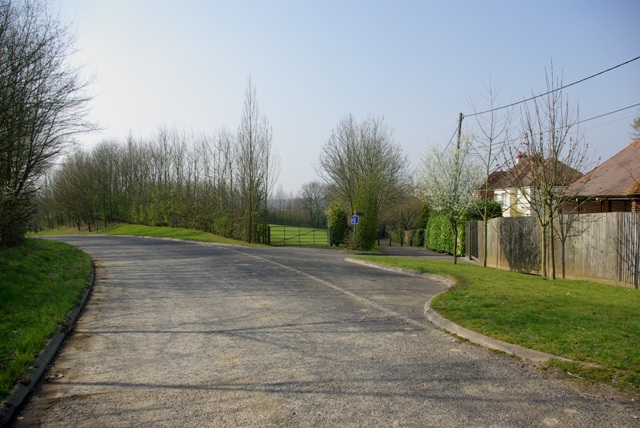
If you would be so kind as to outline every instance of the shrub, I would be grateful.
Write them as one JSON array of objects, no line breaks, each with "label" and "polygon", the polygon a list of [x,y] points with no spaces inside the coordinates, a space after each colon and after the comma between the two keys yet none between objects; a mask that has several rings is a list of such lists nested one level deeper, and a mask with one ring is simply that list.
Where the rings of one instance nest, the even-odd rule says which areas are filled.
[{"label": "shrub", "polygon": [[349,217],[346,211],[335,201],[329,208],[328,221],[328,225],[330,229],[331,245],[339,246],[340,245],[345,245],[349,232]]},{"label": "shrub", "polygon": [[487,209],[488,219],[502,217],[503,212],[502,209],[502,205],[496,201],[490,200],[488,201],[478,201],[468,209],[465,215],[466,221],[475,220],[482,220],[482,216],[484,212],[484,207],[486,203]]},{"label": "shrub", "polygon": [[[453,231],[449,221],[443,214],[435,214],[430,216],[425,233],[425,245],[428,249],[439,252],[453,254]],[[458,248],[458,256],[464,256],[465,252],[465,221],[460,221],[458,225],[458,237],[459,241]]]}]

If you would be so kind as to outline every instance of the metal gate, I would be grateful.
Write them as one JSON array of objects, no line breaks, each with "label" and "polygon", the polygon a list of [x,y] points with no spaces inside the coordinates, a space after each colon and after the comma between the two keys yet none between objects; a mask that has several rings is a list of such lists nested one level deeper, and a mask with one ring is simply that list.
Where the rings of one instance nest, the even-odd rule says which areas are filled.
[{"label": "metal gate", "polygon": [[317,228],[297,226],[275,225],[270,225],[268,231],[267,242],[273,246],[315,246],[320,245],[325,246],[329,245],[328,228]]}]

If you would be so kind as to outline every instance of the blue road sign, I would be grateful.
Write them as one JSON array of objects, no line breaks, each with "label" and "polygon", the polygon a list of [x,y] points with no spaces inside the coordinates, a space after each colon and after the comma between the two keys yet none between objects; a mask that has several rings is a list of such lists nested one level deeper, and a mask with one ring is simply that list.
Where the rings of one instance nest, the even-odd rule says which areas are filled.
[{"label": "blue road sign", "polygon": [[351,218],[351,224],[353,225],[357,225],[359,222],[359,216],[357,215],[352,215]]}]

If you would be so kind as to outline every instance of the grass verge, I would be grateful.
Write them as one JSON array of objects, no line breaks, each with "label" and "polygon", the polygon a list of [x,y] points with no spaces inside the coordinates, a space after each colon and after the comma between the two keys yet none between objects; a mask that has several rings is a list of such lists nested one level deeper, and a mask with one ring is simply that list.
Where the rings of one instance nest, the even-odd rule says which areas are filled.
[{"label": "grass verge", "polygon": [[30,239],[21,247],[0,250],[0,400],[5,399],[17,382],[28,381],[29,369],[49,339],[60,325],[64,323],[69,312],[76,304],[88,282],[91,270],[91,261],[87,255],[73,246],[53,241]]},{"label": "grass verge", "polygon": [[[248,244],[244,242],[226,238],[206,232],[196,230],[180,228],[146,226],[142,225],[120,224],[116,224],[98,230],[97,234],[159,237],[179,239],[203,242],[249,246],[255,246],[260,244]],[[76,228],[69,227],[58,229],[51,229],[37,233],[36,236],[75,235],[78,234],[89,234],[97,232],[79,231]]]},{"label": "grass verge", "polygon": [[587,281],[561,280],[552,281],[541,277],[485,268],[468,264],[453,265],[450,261],[385,257],[358,257],[362,260],[444,276],[453,279],[458,285],[449,291],[437,296],[431,306],[443,316],[467,328],[498,339],[580,362],[576,363],[551,362],[548,366],[558,368],[576,378],[607,383],[622,390],[640,393],[640,291]]}]

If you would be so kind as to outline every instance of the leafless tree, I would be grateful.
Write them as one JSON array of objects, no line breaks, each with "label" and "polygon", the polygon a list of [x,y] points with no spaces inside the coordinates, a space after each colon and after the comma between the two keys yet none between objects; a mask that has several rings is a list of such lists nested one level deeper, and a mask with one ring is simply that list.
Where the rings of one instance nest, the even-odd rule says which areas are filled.
[{"label": "leafless tree", "polygon": [[[531,215],[535,217],[542,231],[541,259],[543,275],[555,279],[556,275],[555,262],[554,221],[560,213],[558,209],[561,203],[569,197],[569,185],[582,175],[581,171],[590,170],[593,163],[587,144],[579,133],[578,124],[578,113],[570,108],[569,102],[562,89],[562,78],[555,75],[552,64],[546,75],[547,92],[542,96],[534,98],[531,104],[524,104],[522,108],[522,138],[505,151],[505,164],[508,168],[509,180],[518,191],[518,197],[528,205]],[[548,258],[552,262],[549,270],[547,265]]]},{"label": "leafless tree", "polygon": [[633,120],[631,124],[632,130],[630,133],[631,140],[635,140],[640,139],[640,116],[636,116]]},{"label": "leafless tree", "polygon": [[243,221],[243,238],[248,242],[257,242],[266,230],[268,220],[267,201],[276,179],[278,171],[278,165],[272,142],[272,129],[267,119],[260,111],[255,87],[249,78],[245,95],[244,109],[237,135],[236,171],[240,188],[242,205],[241,210],[241,217]]},{"label": "leafless tree", "polygon": [[484,85],[484,94],[485,108],[480,113],[474,105],[473,109],[478,131],[477,136],[474,140],[474,150],[478,155],[483,168],[484,179],[482,187],[482,200],[486,201],[481,206],[479,211],[483,222],[484,249],[483,254],[483,266],[487,267],[488,239],[488,221],[490,217],[487,201],[489,197],[491,188],[491,174],[499,168],[499,162],[503,158],[502,153],[509,140],[511,121],[511,111],[507,109],[500,109],[497,100],[499,94],[494,81],[490,81],[488,85]]},{"label": "leafless tree", "polygon": [[120,180],[119,174],[120,164],[120,148],[115,141],[103,141],[94,148],[91,153],[91,160],[97,195],[97,207],[102,214],[105,228],[112,220],[118,219],[119,215],[120,200],[119,196],[120,192],[119,186]]},{"label": "leafless tree", "polygon": [[62,165],[55,173],[55,180],[54,195],[60,206],[73,224],[80,230],[83,224],[91,231],[94,224],[96,224],[94,209],[96,200],[95,183],[91,158],[89,154],[81,150],[76,151],[67,156]]},{"label": "leafless tree", "polygon": [[72,39],[67,28],[50,14],[45,3],[37,0],[12,1],[0,0],[0,246],[12,246],[19,242],[24,232],[21,227],[35,211],[34,196],[39,185],[38,180],[49,167],[52,161],[71,141],[72,135],[92,129],[92,125],[84,120],[87,102],[86,85],[81,79],[78,70],[70,66],[68,60],[72,46]]},{"label": "leafless tree", "polygon": [[307,221],[310,226],[315,226],[322,225],[325,220],[325,212],[327,208],[326,186],[321,183],[316,181],[312,181],[304,184],[299,192],[298,197],[303,211],[307,217]]}]

